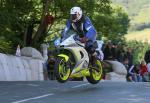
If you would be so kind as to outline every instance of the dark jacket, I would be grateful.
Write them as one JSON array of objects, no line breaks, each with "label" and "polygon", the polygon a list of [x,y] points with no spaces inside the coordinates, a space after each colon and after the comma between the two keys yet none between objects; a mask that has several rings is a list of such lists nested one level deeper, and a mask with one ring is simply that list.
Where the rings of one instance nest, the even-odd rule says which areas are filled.
[{"label": "dark jacket", "polygon": [[144,59],[146,63],[150,63],[150,50],[147,50],[145,54]]}]

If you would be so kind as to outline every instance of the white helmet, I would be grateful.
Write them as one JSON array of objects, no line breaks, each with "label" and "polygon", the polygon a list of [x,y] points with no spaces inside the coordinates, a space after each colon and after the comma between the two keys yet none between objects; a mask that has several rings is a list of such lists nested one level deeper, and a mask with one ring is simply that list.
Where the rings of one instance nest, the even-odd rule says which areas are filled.
[{"label": "white helmet", "polygon": [[81,19],[82,15],[82,11],[80,7],[74,7],[72,8],[71,8],[70,12],[71,16],[71,20],[74,22],[76,22]]}]

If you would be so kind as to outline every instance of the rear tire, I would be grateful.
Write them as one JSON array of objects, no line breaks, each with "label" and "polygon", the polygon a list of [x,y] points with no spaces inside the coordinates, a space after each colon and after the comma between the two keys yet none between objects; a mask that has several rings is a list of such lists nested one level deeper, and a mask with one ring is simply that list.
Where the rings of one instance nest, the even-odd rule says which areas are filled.
[{"label": "rear tire", "polygon": [[98,70],[100,71],[98,71],[93,68],[96,68],[91,65],[90,64],[89,69],[90,75],[85,78],[87,79],[89,83],[93,84],[97,84],[102,78],[102,73],[103,73],[101,61],[97,59],[96,62],[97,67],[98,65]]}]

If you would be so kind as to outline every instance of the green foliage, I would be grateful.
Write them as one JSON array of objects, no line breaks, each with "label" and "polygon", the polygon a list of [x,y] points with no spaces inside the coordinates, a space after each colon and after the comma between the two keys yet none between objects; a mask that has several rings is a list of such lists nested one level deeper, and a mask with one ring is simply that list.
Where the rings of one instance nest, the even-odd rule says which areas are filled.
[{"label": "green foliage", "polygon": [[0,38],[0,53],[14,53],[14,51],[11,47],[12,43],[11,41],[7,41],[3,39],[5,38]]},{"label": "green foliage", "polygon": [[123,35],[127,33],[129,25],[129,21],[130,21],[128,16],[127,14],[121,7],[117,6],[111,6],[112,8],[106,12],[99,13],[99,11],[95,12],[95,15],[93,16],[94,20],[93,19],[94,23],[94,24],[98,32],[102,35],[113,41],[117,42],[120,41],[124,41]]},{"label": "green foliage", "polygon": [[[128,16],[120,7],[113,7],[110,0],[50,0],[48,8],[47,12],[54,16],[55,21],[50,27],[46,33],[48,32],[48,34],[42,34],[44,32],[38,32],[41,33],[41,34],[37,34],[40,36],[36,36],[36,32],[40,29],[38,24],[35,26],[34,31],[33,38],[36,37],[37,43],[39,47],[39,43],[44,42],[43,39],[47,40],[47,41],[55,36],[55,35],[58,36],[63,28],[64,28],[66,19],[70,18],[69,17],[69,14],[71,7],[76,6],[80,6],[83,10],[84,14],[89,16],[91,19],[99,35],[98,34],[99,40],[102,35],[107,37],[111,39],[116,38],[114,39],[119,38],[116,40],[121,40],[122,36],[117,37],[119,36],[117,35],[122,35],[126,33],[127,31],[129,21]],[[44,8],[46,5],[46,1],[48,0],[0,0],[0,37],[4,38],[3,41],[4,44],[9,41],[9,44],[10,48],[15,48],[19,44],[24,47],[25,42],[23,42],[24,40],[24,36],[27,27],[33,19],[42,21],[44,12]]]},{"label": "green foliage", "polygon": [[[17,48],[15,47],[19,44],[23,46],[24,44],[23,40],[25,31],[26,31],[26,28],[29,23],[30,20],[34,18],[38,18],[39,17],[38,14],[40,14],[39,11],[39,8],[36,6],[34,5],[37,5],[39,0],[1,0],[0,3],[0,32],[1,30],[0,36],[4,38],[4,40],[9,41],[12,43],[11,47],[9,48]],[[40,11],[41,13],[41,9]],[[0,45],[2,45],[1,43]]]},{"label": "green foliage", "polygon": [[150,0],[112,0],[114,4],[115,3],[116,3],[123,6],[127,11],[129,15],[129,16],[131,19],[131,25],[129,29],[131,31],[135,31],[142,30],[146,28],[149,28],[150,26],[150,16],[146,13],[150,12]]},{"label": "green foliage", "polygon": [[150,35],[150,29],[145,29],[141,31],[131,32],[129,32],[126,36],[125,34],[125,38],[129,41],[130,40],[135,40],[143,42],[147,42],[150,43],[150,37],[149,39]]},{"label": "green foliage", "polygon": [[147,49],[148,50],[150,47],[150,43],[149,45],[150,41],[149,36],[150,30],[148,29],[144,29],[146,30],[143,30],[139,32],[138,31],[129,33],[128,35],[125,35],[126,41],[127,39],[127,44],[132,48],[134,49],[134,63],[137,63],[144,59],[144,55]]},{"label": "green foliage", "polygon": [[149,50],[150,46],[150,43],[149,45],[146,41],[145,43],[137,41],[128,41],[127,43],[129,47],[131,47],[133,50],[133,58],[134,62],[133,60],[134,63],[138,63],[142,60],[144,60],[144,56],[146,51]]}]

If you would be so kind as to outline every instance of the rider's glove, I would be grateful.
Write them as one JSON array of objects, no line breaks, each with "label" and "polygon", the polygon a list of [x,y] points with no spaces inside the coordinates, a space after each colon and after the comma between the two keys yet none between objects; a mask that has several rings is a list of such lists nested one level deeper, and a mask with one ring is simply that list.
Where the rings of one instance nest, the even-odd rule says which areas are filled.
[{"label": "rider's glove", "polygon": [[86,43],[87,42],[87,38],[85,37],[81,38],[80,39],[81,44],[82,43]]}]

